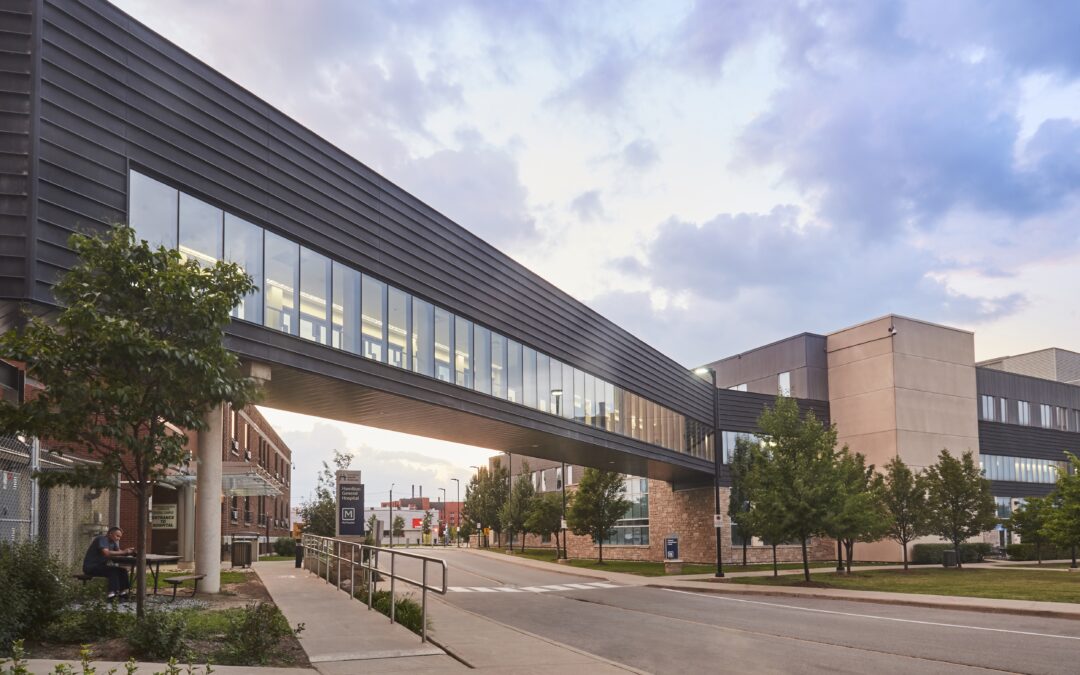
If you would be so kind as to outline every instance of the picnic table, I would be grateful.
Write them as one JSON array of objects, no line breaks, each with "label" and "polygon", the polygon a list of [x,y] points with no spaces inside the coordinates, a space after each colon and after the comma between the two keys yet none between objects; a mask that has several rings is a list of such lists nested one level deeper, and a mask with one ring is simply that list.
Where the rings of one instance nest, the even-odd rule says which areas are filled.
[{"label": "picnic table", "polygon": [[[180,561],[180,556],[176,555],[154,554],[148,553],[145,555],[147,568],[154,580],[154,587],[153,591],[155,596],[158,592],[160,568],[162,564],[174,564]],[[138,561],[137,554],[128,556],[111,556],[110,560],[119,564],[131,567],[133,575]]]}]

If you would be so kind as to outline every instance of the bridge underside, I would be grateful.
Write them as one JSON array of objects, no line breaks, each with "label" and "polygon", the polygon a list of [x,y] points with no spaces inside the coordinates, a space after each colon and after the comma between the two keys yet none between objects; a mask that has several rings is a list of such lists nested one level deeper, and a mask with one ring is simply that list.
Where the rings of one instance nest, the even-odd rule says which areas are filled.
[{"label": "bridge underside", "polygon": [[491,397],[323,346],[245,324],[232,325],[225,343],[245,359],[270,366],[271,379],[265,384],[260,404],[293,412],[475,446],[675,482],[681,485],[710,484],[712,475],[712,462],[681,454]]}]

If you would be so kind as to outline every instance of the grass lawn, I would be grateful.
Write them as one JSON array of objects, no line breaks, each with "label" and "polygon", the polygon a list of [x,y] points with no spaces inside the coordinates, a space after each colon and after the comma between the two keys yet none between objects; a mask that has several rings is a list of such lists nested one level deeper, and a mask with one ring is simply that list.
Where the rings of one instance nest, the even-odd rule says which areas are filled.
[{"label": "grass lawn", "polygon": [[259,558],[259,562],[280,561],[295,561],[295,556],[268,555],[264,555]]},{"label": "grass lawn", "polygon": [[[220,585],[246,582],[250,577],[250,573],[238,572],[222,570],[220,574]],[[177,571],[175,572],[162,572],[160,579],[159,588],[165,587],[172,588],[163,582],[167,578],[189,575],[193,571]],[[180,588],[191,588],[195,585],[193,579],[180,583]],[[148,575],[149,584],[152,586],[152,578]]]},{"label": "grass lawn", "polygon": [[[593,559],[571,559],[568,564],[573,567],[650,576],[664,576],[664,565],[660,562],[652,562],[613,560],[605,560],[602,564]],[[527,549],[523,552],[516,550],[513,555],[547,562],[555,562],[556,552],[552,549]],[[682,574],[710,574],[715,572],[715,564],[684,564]],[[769,564],[755,564],[746,566],[725,564],[724,568],[725,572],[737,572],[771,570],[773,565]],[[835,568],[835,562],[810,562],[811,568]],[[778,568],[782,570],[791,569],[801,569],[802,563],[779,563]],[[484,550],[505,553],[504,549],[492,547]]]},{"label": "grass lawn", "polygon": [[[909,570],[863,570],[851,575],[811,574],[812,582],[829,588],[1005,599],[1080,603],[1080,575],[1004,569],[947,569],[934,567]],[[778,578],[762,577],[730,579],[727,583],[736,583],[775,586],[796,586],[802,583],[802,576],[783,576]]]}]

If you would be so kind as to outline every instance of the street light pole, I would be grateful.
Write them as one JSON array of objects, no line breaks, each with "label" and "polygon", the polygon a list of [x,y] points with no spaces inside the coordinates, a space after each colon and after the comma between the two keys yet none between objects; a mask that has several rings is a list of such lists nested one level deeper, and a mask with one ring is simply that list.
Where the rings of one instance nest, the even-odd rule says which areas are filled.
[{"label": "street light pole", "polygon": [[[507,484],[508,490],[507,497],[509,508],[512,508],[512,485],[513,487],[512,478],[512,453],[507,449],[506,453],[508,460],[508,475]],[[508,549],[511,553],[513,550],[513,542],[512,537],[508,537]],[[511,518],[514,516],[511,512]]]},{"label": "street light pole", "polygon": [[446,518],[447,514],[446,492],[445,488],[438,488],[443,494],[441,514],[441,520]]},{"label": "street light pole", "polygon": [[452,478],[451,480],[456,483],[457,491],[457,499],[455,509],[455,518],[454,522],[455,532],[456,547],[460,547],[460,532],[461,524],[460,511],[461,507],[460,494],[460,480],[456,478]]},{"label": "street light pole", "polygon": [[566,521],[566,488],[567,480],[566,465],[563,461],[561,468],[562,508],[561,526],[563,543],[563,549],[560,556],[564,560],[568,559],[567,534],[565,525]]},{"label": "street light pole", "polygon": [[[476,525],[478,529],[478,548],[483,548],[486,541],[484,537],[483,527],[482,522],[477,522]],[[470,464],[470,468],[476,469],[476,474],[478,486],[479,486],[479,472],[482,467]]]},{"label": "street light pole", "polygon": [[393,544],[393,536],[394,532],[393,519],[393,489],[396,484],[391,484],[389,495],[388,508],[389,506],[389,546],[392,550]]},{"label": "street light pole", "polygon": [[694,372],[700,375],[709,374],[711,383],[713,402],[712,410],[713,424],[714,485],[716,556],[716,568],[715,577],[720,578],[724,577],[722,562],[722,531],[720,485],[721,449],[721,436],[719,428],[719,421],[718,408],[719,400],[715,368],[699,368]]}]

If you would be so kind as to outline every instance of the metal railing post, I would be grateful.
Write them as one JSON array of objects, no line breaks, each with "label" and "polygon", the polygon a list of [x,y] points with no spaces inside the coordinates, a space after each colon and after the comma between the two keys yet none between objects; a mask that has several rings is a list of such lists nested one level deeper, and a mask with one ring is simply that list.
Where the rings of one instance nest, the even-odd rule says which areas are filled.
[{"label": "metal railing post", "polygon": [[377,552],[370,550],[367,551],[367,579],[368,611],[372,610],[373,597],[375,590],[375,583],[377,564]]},{"label": "metal railing post", "polygon": [[395,584],[396,580],[395,565],[396,556],[391,549],[390,570],[391,585],[390,596],[390,608],[389,615],[391,624],[395,623]]},{"label": "metal railing post", "polygon": [[422,643],[426,643],[426,611],[427,579],[427,560],[422,560],[422,628],[421,634],[422,638]]},{"label": "metal railing post", "polygon": [[356,546],[354,543],[350,548],[350,580],[349,591],[351,599],[355,599],[355,578],[356,556]]},{"label": "metal railing post", "polygon": [[340,592],[341,588],[342,579],[341,574],[341,564],[342,560],[341,551],[341,541],[334,540],[334,545],[336,553],[337,567],[337,587]]}]

